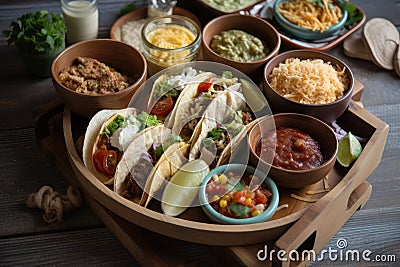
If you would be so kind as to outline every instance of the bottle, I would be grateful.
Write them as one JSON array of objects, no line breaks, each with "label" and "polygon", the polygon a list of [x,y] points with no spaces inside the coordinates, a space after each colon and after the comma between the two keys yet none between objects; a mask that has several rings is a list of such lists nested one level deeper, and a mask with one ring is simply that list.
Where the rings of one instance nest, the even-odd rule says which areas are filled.
[{"label": "bottle", "polygon": [[98,35],[98,25],[99,17],[98,13],[97,0],[61,0],[62,10],[63,15],[66,26],[67,26],[66,39],[69,44],[75,43],[80,41],[92,39],[96,39]]}]

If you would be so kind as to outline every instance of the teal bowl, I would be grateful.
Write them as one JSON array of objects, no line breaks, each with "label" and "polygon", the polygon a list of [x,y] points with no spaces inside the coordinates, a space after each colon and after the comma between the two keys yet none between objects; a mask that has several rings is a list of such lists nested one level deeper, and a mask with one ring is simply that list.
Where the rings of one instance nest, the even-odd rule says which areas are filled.
[{"label": "teal bowl", "polygon": [[323,32],[318,31],[314,31],[301,27],[290,22],[281,14],[278,7],[281,2],[284,2],[288,0],[276,0],[274,4],[273,11],[274,17],[277,23],[283,30],[297,38],[308,40],[317,40],[326,38],[331,36],[338,32],[344,25],[348,17],[348,11],[342,8],[342,17],[337,24],[333,25]]},{"label": "teal bowl", "polygon": [[[229,164],[225,165],[222,165],[212,170],[204,179],[199,189],[199,198],[200,204],[207,217],[214,222],[222,224],[251,224],[264,222],[270,219],[275,213],[277,209],[279,201],[279,194],[278,189],[274,181],[261,171],[251,166],[242,164]],[[260,178],[265,178],[264,182],[272,194],[269,205],[260,215],[254,217],[241,219],[228,217],[217,212],[210,204],[207,197],[206,190],[207,183],[211,179],[214,174],[229,173],[227,172],[242,173],[249,173],[259,177]]]}]

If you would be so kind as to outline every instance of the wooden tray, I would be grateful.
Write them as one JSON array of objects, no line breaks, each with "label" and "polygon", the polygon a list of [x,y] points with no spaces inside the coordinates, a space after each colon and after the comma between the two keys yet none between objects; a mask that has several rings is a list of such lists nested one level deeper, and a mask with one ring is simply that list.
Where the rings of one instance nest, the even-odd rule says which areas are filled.
[{"label": "wooden tray", "polygon": [[[246,265],[260,264],[255,255],[266,244],[288,251],[296,248],[308,249],[312,248],[318,252],[332,237],[356,210],[366,203],[370,195],[371,186],[363,180],[378,166],[388,131],[388,126],[360,107],[354,100],[349,108],[340,120],[349,129],[355,128],[359,132],[369,133],[369,139],[360,158],[348,172],[342,173],[343,177],[331,192],[314,204],[308,204],[298,216],[297,218],[283,227],[275,224],[279,230],[274,229],[275,235],[271,236],[261,236],[260,243],[249,246],[231,246],[217,247],[218,251],[222,251],[230,255],[230,259]],[[107,209],[96,201],[96,195],[88,192],[86,186],[79,184],[81,180],[76,179],[71,167],[67,160],[67,153],[61,130],[51,133],[49,131],[49,119],[56,117],[53,129],[61,129],[61,117],[64,116],[64,132],[67,133],[66,122],[72,114],[67,110],[62,113],[63,106],[58,103],[54,103],[37,111],[35,115],[35,126],[38,143],[45,153],[50,157],[65,176],[70,178],[70,183],[81,186],[90,206],[104,222],[116,235],[138,261],[144,265],[148,264],[149,254],[154,256],[153,261],[157,263],[169,262],[171,255],[159,255],[160,248],[154,245],[148,237],[149,235],[168,240],[167,244],[172,240],[181,244],[186,242],[161,236],[141,228]],[[357,93],[355,97],[359,99],[362,87],[359,83]],[[340,176],[339,171],[331,177]],[[326,225],[326,221],[333,222]],[[177,260],[172,256],[173,261]]]}]

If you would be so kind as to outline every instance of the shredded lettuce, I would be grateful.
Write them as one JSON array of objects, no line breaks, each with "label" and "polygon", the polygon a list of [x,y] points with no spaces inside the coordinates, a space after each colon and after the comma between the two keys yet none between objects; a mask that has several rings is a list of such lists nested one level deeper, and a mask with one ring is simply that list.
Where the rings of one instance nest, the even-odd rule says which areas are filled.
[{"label": "shredded lettuce", "polygon": [[155,147],[154,152],[159,158],[172,144],[180,142],[183,142],[183,139],[179,136],[175,134],[172,133],[167,141],[162,144],[159,145]]},{"label": "shredded lettuce", "polygon": [[243,123],[242,118],[243,120],[243,114],[241,110],[232,113],[232,120],[230,123],[224,124],[224,125],[229,133],[233,135],[235,135],[239,133],[243,128]]},{"label": "shredded lettuce", "polygon": [[125,126],[126,125],[126,121],[124,117],[120,115],[117,115],[115,119],[107,125],[105,129],[102,133],[103,134],[105,134],[109,136],[113,136],[112,135],[117,129]]},{"label": "shredded lettuce", "polygon": [[162,122],[156,118],[158,117],[154,115],[149,115],[148,113],[143,111],[143,112],[136,116],[136,119],[141,123],[140,127],[139,132],[145,129],[146,128],[157,125],[158,124]]}]

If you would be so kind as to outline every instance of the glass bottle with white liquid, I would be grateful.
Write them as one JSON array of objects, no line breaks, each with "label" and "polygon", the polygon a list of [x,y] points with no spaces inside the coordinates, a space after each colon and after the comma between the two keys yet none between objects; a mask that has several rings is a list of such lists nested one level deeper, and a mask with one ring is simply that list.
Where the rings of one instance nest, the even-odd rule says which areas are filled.
[{"label": "glass bottle with white liquid", "polygon": [[85,40],[96,39],[98,35],[98,25],[99,17],[98,13],[97,0],[61,0],[62,10],[63,15],[65,23],[67,27],[66,38],[68,43],[70,44]]}]

